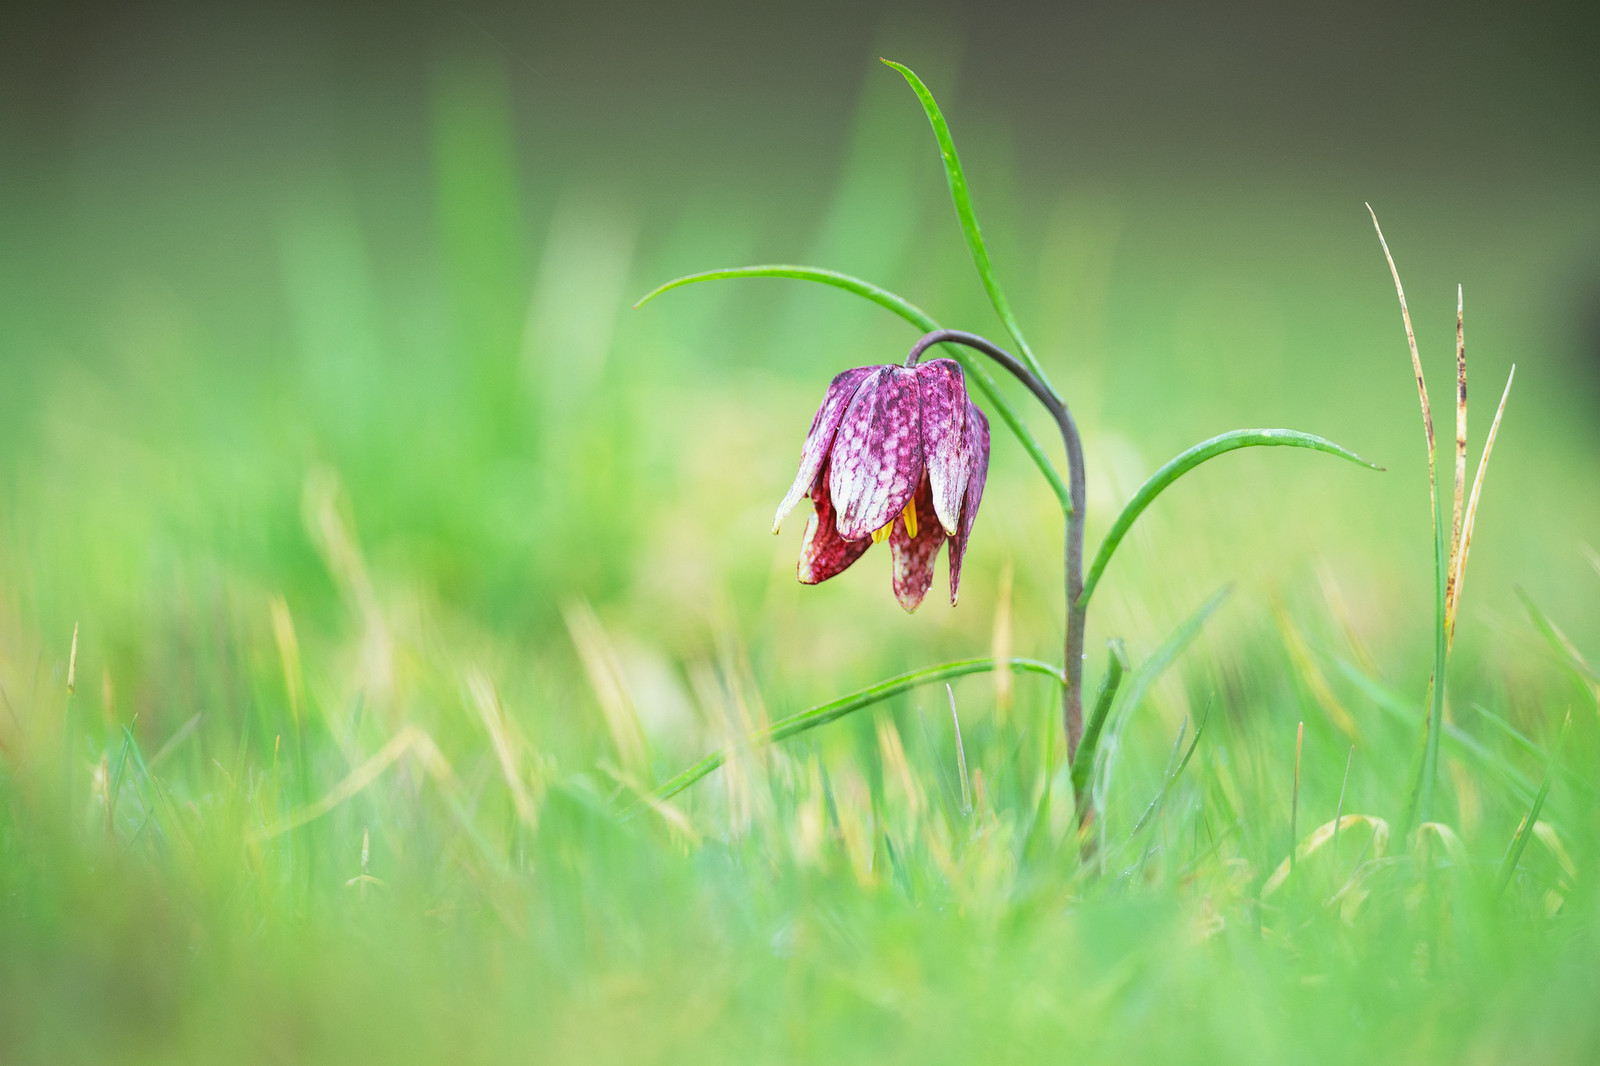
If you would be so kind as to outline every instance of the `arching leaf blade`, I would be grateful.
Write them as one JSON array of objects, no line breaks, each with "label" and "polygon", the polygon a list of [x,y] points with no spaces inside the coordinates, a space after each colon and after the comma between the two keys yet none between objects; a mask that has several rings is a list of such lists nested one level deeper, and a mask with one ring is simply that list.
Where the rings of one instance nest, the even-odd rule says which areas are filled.
[{"label": "arching leaf blade", "polygon": [[[853,693],[778,720],[751,735],[746,743],[753,748],[786,740],[923,685],[996,669],[1002,663],[1010,669],[1042,674],[1061,682],[1062,676],[1058,668],[1036,660],[1021,658],[1006,659],[978,658],[957,661],[903,673]],[[731,748],[712,753],[649,792],[649,800],[659,802],[680,793],[723,765],[731,752]],[[628,812],[633,813],[645,800]]]},{"label": "arching leaf blade", "polygon": [[[781,278],[803,280],[828,285],[860,296],[894,313],[926,333],[942,328],[933,318],[909,301],[888,290],[857,277],[828,269],[794,264],[765,264],[700,272],[670,280],[645,295],[633,305],[636,309],[662,293],[694,283],[737,278]],[[1044,476],[1065,513],[1071,510],[1069,489],[1035,437],[1000,391],[993,377],[973,352],[959,345],[944,345],[942,350],[961,364],[968,380],[976,384],[991,408],[1017,439]]]},{"label": "arching leaf blade", "polygon": [[1106,762],[1115,758],[1121,732],[1149,689],[1176,660],[1186,651],[1231,593],[1231,584],[1223,587],[1174,630],[1163,643],[1135,668],[1127,673],[1125,682],[1116,695],[1094,748],[1087,743],[1080,747],[1074,771],[1081,760],[1084,775],[1082,811],[1091,800],[1092,779],[1097,773],[1104,781],[1109,772]]},{"label": "arching leaf blade", "polygon": [[852,292],[894,312],[926,332],[939,328],[934,319],[909,301],[890,291],[858,277],[822,268],[791,264],[762,264],[733,268],[724,268],[690,274],[670,280],[647,293],[632,306],[636,309],[664,293],[693,283],[734,278],[785,278],[813,281]]},{"label": "arching leaf blade", "polygon": [[1163,465],[1144,483],[1124,507],[1106,534],[1085,579],[1080,605],[1087,604],[1112,555],[1136,520],[1159,494],[1184,475],[1209,460],[1244,447],[1293,447],[1325,452],[1377,471],[1381,468],[1340,445],[1316,435],[1288,429],[1241,429],[1219,435],[1195,445]]}]

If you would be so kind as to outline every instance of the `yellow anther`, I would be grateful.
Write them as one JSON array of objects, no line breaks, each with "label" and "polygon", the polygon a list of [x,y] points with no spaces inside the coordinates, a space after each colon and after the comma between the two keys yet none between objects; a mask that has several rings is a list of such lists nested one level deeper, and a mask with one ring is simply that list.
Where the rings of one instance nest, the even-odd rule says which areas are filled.
[{"label": "yellow anther", "polygon": [[914,498],[907,501],[902,513],[908,536],[914,540],[917,535],[917,524],[915,503]]},{"label": "yellow anther", "polygon": [[872,537],[874,544],[880,544],[888,537],[893,525],[893,520],[872,533]]}]

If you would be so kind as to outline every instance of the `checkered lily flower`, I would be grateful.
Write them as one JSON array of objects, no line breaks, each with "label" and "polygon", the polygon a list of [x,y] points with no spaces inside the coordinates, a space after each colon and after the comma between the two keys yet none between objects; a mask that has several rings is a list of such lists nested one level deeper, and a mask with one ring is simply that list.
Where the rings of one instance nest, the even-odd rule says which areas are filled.
[{"label": "checkered lily flower", "polygon": [[801,583],[817,584],[845,570],[873,544],[888,541],[893,559],[893,590],[907,612],[917,609],[931,585],[935,559],[947,539],[950,543],[949,571],[952,605],[956,602],[962,559],[986,480],[990,440],[987,419],[968,397],[960,364],[948,359],[933,359],[911,367],[873,366],[849,369],[832,380],[805,440],[796,480],[776,512],[773,533],[803,495],[810,495],[813,505],[796,570]]}]

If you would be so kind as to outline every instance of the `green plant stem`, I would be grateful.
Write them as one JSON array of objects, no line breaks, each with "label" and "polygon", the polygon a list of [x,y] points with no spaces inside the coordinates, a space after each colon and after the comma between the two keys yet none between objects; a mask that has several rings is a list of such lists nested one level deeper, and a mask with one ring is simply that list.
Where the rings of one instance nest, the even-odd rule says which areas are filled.
[{"label": "green plant stem", "polygon": [[1075,758],[1083,732],[1082,701],[1082,678],[1087,604],[1083,597],[1083,524],[1086,502],[1085,476],[1081,442],[1075,422],[1065,403],[1050,390],[1047,384],[1013,355],[981,336],[957,330],[934,330],[921,337],[906,358],[906,366],[914,366],[925,350],[937,343],[956,344],[971,348],[992,358],[1025,385],[1051,414],[1060,429],[1068,461],[1070,498],[1070,510],[1065,513],[1065,538],[1064,559],[1066,602],[1064,668],[1067,686],[1063,695],[1063,719],[1068,745],[1068,762]]},{"label": "green plant stem", "polygon": [[[657,287],[635,303],[635,309],[664,292],[693,283],[734,278],[774,277],[811,281],[851,292],[893,312],[925,332],[941,329],[934,319],[915,305],[894,293],[857,277],[821,268],[789,264],[767,264],[707,271],[676,278]],[[984,366],[967,352],[950,345],[947,350],[962,366],[969,379],[976,383],[991,407],[1021,444],[1047,481],[1063,510],[1071,508],[1069,489],[1038,441],[999,390],[997,383]]]}]

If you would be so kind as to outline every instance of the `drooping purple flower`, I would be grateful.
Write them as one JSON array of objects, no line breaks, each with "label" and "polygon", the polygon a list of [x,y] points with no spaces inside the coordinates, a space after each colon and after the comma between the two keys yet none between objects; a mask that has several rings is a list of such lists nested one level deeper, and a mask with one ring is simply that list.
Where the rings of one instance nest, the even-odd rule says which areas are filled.
[{"label": "drooping purple flower", "polygon": [[852,368],[833,378],[805,439],[797,478],[775,514],[774,530],[805,494],[814,502],[797,569],[801,582],[814,585],[844,571],[873,544],[888,539],[893,559],[893,586],[897,599],[909,613],[920,604],[932,582],[934,562],[946,539],[950,542],[951,603],[956,602],[962,558],[986,481],[990,435],[986,418],[968,398],[960,365],[951,359],[933,359],[912,367],[886,366]]}]

